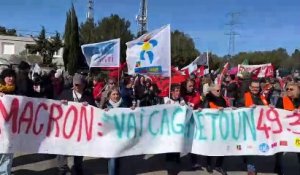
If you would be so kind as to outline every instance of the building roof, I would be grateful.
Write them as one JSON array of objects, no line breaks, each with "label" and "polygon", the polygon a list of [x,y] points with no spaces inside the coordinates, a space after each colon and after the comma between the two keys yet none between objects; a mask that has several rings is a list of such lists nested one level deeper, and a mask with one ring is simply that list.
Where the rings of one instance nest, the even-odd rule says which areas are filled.
[{"label": "building roof", "polygon": [[26,42],[30,42],[35,43],[34,39],[31,37],[14,36],[12,36],[0,35],[0,40],[16,41]]}]

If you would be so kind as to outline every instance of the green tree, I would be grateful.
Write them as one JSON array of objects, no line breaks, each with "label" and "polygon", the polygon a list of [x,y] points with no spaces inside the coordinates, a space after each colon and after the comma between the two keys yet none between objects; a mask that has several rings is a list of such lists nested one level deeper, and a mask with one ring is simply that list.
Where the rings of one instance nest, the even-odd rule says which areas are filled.
[{"label": "green tree", "polygon": [[121,50],[121,62],[124,62],[126,59],[126,48],[127,50],[126,42],[133,40],[134,36],[130,30],[130,22],[124,18],[121,18],[117,15],[113,14],[109,17],[106,17],[99,21],[95,31],[96,37],[96,41],[104,41],[117,38],[121,38],[120,48]]},{"label": "green tree", "polygon": [[57,31],[55,35],[56,36],[51,37],[49,44],[49,51],[51,58],[51,63],[53,58],[54,53],[58,52],[63,46],[63,45],[60,34]]},{"label": "green tree", "polygon": [[175,30],[175,31],[171,33],[171,53],[172,65],[175,65],[180,67],[181,68],[187,65],[193,61],[199,54],[199,52],[195,47],[195,45],[193,39],[191,38],[186,34],[177,30]]},{"label": "green tree", "polygon": [[295,50],[291,56],[291,62],[293,63],[294,67],[294,68],[299,69],[300,69],[300,51],[297,49],[295,49]]},{"label": "green tree", "polygon": [[67,68],[68,64],[69,51],[69,47],[71,31],[71,13],[69,10],[66,15],[66,19],[65,28],[64,37],[63,35],[64,40],[63,49],[64,47],[63,54],[63,60],[65,68]]},{"label": "green tree", "polygon": [[93,43],[97,42],[96,36],[95,35],[96,25],[92,19],[88,19],[85,23],[81,23],[80,28],[80,43],[83,44]]},{"label": "green tree", "polygon": [[26,50],[27,48],[30,54],[34,54],[39,53],[41,56],[43,60],[43,64],[47,65],[51,65],[54,53],[58,51],[62,46],[62,44],[59,33],[57,31],[56,34],[52,39],[47,39],[46,36],[46,31],[44,27],[42,27],[42,29],[38,37],[37,38],[33,38],[36,44],[26,45]]},{"label": "green tree", "polygon": [[240,64],[246,59],[249,60],[249,64],[251,65],[255,64],[259,64],[272,63],[275,67],[276,68],[282,67],[286,67],[288,62],[289,62],[290,58],[285,48],[279,48],[278,49],[270,51],[265,51],[245,52],[241,52],[234,56],[233,55],[232,59],[229,61],[235,65]]},{"label": "green tree", "polygon": [[70,37],[68,41],[65,41],[70,43],[66,43],[69,50],[67,62],[67,69],[70,75],[74,75],[74,74],[80,66],[79,64],[78,66],[79,61],[78,61],[81,57],[81,51],[79,43],[79,33],[78,20],[74,6],[73,4],[70,13],[70,20],[71,24],[70,31]]},{"label": "green tree", "polygon": [[0,26],[0,35],[15,36],[17,36],[17,31],[14,29],[8,29],[2,26]]},{"label": "green tree", "polygon": [[51,65],[54,53],[58,51],[62,46],[62,44],[59,33],[57,31],[55,36],[51,38],[50,36],[50,39],[46,38],[46,31],[44,27],[42,27],[42,29],[38,37],[37,38],[33,38],[35,42],[35,44],[32,44],[26,45],[26,50],[27,48],[30,54],[34,54],[38,53],[42,56],[43,60],[43,64],[47,65]]},{"label": "green tree", "polygon": [[223,65],[224,67],[224,65],[226,61],[226,59],[224,59],[220,57],[219,58],[216,54],[210,53],[209,54],[209,62],[210,70],[216,70],[220,68],[221,70]]}]

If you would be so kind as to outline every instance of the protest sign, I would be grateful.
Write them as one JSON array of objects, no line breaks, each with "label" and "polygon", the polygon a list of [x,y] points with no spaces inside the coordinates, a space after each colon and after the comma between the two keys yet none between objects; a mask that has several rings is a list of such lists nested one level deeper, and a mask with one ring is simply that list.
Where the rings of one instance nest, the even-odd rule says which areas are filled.
[{"label": "protest sign", "polygon": [[5,96],[0,98],[0,153],[22,152],[33,153],[42,153],[99,157],[117,157],[146,154],[156,154],[172,152],[190,153],[213,156],[230,155],[271,155],[277,152],[299,152],[300,148],[300,115],[289,111],[261,106],[255,108],[227,109],[221,110],[205,109],[201,111],[192,111],[187,106],[171,105],[159,105],[148,107],[138,108],[134,110],[121,108],[112,109],[107,112],[91,106],[85,106],[79,103],[70,102],[67,106],[58,101],[16,96]]}]

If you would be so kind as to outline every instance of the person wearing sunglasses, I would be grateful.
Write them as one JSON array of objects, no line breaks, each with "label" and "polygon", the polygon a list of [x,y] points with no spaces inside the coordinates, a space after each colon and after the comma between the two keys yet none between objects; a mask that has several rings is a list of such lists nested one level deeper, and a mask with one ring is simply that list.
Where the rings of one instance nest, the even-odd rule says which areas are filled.
[{"label": "person wearing sunglasses", "polygon": [[[300,111],[300,88],[299,84],[295,83],[288,83],[286,87],[286,91],[285,95],[281,98],[278,99],[276,106],[276,108],[284,109],[290,111],[294,111],[295,113],[299,113]],[[275,156],[275,173],[279,174],[277,175],[282,175],[284,174],[283,167],[283,153],[277,153]],[[300,160],[300,155],[298,152],[297,157],[298,155],[298,160]]]},{"label": "person wearing sunglasses", "polygon": [[[221,90],[221,86],[219,85],[213,84],[211,85],[210,85],[208,94],[207,94],[203,103],[203,108],[217,109],[221,110],[224,108],[230,107],[229,106],[226,101],[222,95]],[[224,157],[225,156],[217,156],[216,159],[215,167],[214,169],[223,175],[227,175],[227,172],[222,168]],[[206,168],[208,173],[213,173],[212,162],[212,157],[210,156],[206,156],[207,166]]]}]

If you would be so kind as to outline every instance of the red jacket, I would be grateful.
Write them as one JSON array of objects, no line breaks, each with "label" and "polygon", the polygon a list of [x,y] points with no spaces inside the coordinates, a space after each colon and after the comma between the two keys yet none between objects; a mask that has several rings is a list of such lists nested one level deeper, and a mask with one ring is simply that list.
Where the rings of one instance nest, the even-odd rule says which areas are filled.
[{"label": "red jacket", "polygon": [[185,96],[183,97],[186,103],[189,104],[189,103],[193,104],[194,108],[193,106],[193,109],[197,109],[199,108],[201,104],[202,98],[199,92],[192,92],[194,93],[189,93],[185,94]]}]

